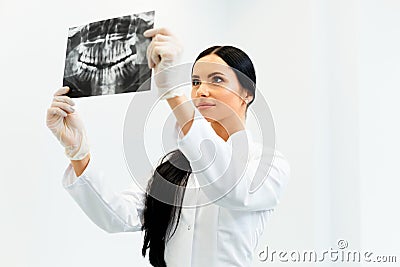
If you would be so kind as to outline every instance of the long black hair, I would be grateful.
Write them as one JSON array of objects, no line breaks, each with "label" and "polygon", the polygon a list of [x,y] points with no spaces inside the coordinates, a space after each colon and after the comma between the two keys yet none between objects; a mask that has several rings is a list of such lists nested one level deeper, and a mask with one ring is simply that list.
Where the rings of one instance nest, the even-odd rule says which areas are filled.
[{"label": "long black hair", "polygon": [[[175,232],[179,222],[182,203],[187,183],[192,171],[188,160],[178,148],[168,153],[161,159],[161,163],[156,168],[148,183],[146,192],[145,207],[143,213],[143,224],[141,230],[145,232],[142,253],[144,258],[149,248],[149,261],[152,266],[161,267],[167,267],[164,258],[165,245]],[[235,72],[242,87],[254,97],[247,105],[247,107],[254,101],[255,93],[256,76],[253,64],[248,55],[238,48],[231,46],[213,46],[200,53],[195,62],[201,58],[214,53],[227,63]],[[162,194],[162,202],[158,199]],[[175,229],[171,232],[175,224]]]}]

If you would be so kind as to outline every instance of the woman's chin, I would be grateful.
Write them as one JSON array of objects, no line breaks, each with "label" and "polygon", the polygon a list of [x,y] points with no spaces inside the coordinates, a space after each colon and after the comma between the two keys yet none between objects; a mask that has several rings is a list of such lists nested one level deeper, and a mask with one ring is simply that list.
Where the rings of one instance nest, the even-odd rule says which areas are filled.
[{"label": "woman's chin", "polygon": [[203,114],[202,114],[207,121],[210,122],[215,122],[216,120],[208,116],[206,116]]}]

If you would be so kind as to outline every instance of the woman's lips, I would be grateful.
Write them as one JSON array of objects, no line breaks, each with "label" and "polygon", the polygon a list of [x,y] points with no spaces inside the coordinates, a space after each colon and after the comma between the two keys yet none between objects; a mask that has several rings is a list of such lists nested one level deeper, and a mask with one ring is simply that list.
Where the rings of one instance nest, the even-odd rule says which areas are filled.
[{"label": "woman's lips", "polygon": [[201,109],[209,109],[213,107],[215,107],[215,105],[199,105],[198,107],[199,111]]}]

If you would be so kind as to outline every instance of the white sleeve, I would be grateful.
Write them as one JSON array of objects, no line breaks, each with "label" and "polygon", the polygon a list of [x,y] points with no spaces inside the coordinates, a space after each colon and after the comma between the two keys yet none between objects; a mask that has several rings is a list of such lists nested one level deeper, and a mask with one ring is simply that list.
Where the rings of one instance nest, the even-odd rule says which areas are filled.
[{"label": "white sleeve", "polygon": [[62,181],[63,186],[89,218],[99,227],[109,233],[126,232],[140,231],[142,225],[145,193],[133,187],[133,185],[129,188],[119,193],[112,192],[104,185],[105,179],[104,174],[95,165],[95,161],[92,156],[84,172],[78,178],[71,164],[66,168]]},{"label": "white sleeve", "polygon": [[[178,147],[190,162],[192,169],[196,176],[199,185],[206,196],[216,204],[229,209],[254,211],[274,209],[278,205],[282,195],[290,176],[290,167],[286,159],[283,154],[276,150],[260,146],[252,146],[247,141],[247,134],[246,130],[240,131],[231,135],[227,142],[217,135],[211,125],[201,114],[196,108],[195,118],[190,129],[185,136],[178,139]],[[258,177],[255,182],[256,186],[252,183],[254,177]],[[259,161],[267,164],[258,166]]]}]

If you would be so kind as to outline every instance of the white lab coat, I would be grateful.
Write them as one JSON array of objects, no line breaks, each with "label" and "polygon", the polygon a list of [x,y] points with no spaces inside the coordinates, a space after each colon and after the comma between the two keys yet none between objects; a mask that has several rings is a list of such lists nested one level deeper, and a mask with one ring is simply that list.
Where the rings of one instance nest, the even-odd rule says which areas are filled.
[{"label": "white lab coat", "polygon": [[[254,142],[248,130],[239,131],[230,136],[226,143],[217,134],[196,108],[195,119],[188,133],[178,139],[178,147],[190,162],[192,169],[202,171],[192,173],[189,178],[187,187],[194,190],[187,190],[184,196],[181,217],[175,233],[166,245],[165,258],[168,267],[192,267],[251,266],[259,238],[263,232],[266,222],[279,202],[290,176],[290,168],[286,159],[279,151],[262,147],[259,143]],[[93,222],[109,233],[141,231],[145,193],[137,189],[129,188],[119,193],[110,192],[103,184],[104,179],[108,179],[96,164],[94,155],[83,173],[77,178],[71,164],[67,167],[62,182],[64,187]],[[270,166],[262,166],[266,178],[260,187],[253,193],[248,191],[257,166],[263,156],[272,156],[273,160]],[[242,152],[246,150],[246,135],[248,139],[249,157]],[[242,162],[248,163],[246,171],[242,174]],[[215,182],[207,187],[203,186]]]}]

